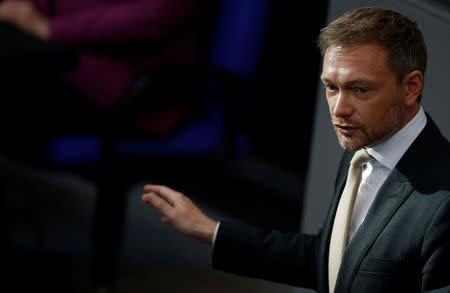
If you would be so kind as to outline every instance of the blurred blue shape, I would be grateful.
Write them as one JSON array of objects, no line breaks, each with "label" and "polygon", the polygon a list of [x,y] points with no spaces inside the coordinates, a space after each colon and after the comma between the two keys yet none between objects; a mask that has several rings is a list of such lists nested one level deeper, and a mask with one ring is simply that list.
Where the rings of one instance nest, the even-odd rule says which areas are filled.
[{"label": "blurred blue shape", "polygon": [[258,66],[264,40],[270,7],[270,0],[227,0],[222,1],[216,31],[213,38],[211,60],[212,67],[231,72],[242,78],[248,78],[254,73]]}]

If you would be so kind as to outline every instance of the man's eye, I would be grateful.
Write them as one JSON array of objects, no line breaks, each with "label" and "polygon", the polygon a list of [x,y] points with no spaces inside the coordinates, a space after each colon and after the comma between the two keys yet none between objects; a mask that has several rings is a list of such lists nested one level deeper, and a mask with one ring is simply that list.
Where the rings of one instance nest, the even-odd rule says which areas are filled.
[{"label": "man's eye", "polygon": [[357,91],[360,93],[366,93],[367,91],[367,89],[361,88],[357,88]]},{"label": "man's eye", "polygon": [[335,91],[337,88],[333,85],[327,85],[326,88],[331,91]]}]

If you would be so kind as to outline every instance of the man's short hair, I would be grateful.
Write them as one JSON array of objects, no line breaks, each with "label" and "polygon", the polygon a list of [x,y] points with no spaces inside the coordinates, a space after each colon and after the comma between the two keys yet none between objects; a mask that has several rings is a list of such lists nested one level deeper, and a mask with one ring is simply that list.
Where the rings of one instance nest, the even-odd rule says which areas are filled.
[{"label": "man's short hair", "polygon": [[329,46],[355,46],[370,43],[376,44],[386,49],[388,66],[394,74],[399,85],[406,75],[415,70],[420,70],[424,76],[427,64],[427,50],[424,38],[416,22],[401,14],[395,11],[378,7],[367,7],[354,9],[347,12],[341,17],[337,19],[321,30],[317,43],[323,55]]}]

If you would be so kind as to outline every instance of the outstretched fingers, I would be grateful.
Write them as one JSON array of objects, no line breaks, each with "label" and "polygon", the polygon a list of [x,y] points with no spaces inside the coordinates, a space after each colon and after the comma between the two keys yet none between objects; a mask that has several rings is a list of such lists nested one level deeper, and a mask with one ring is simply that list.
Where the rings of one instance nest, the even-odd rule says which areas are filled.
[{"label": "outstretched fingers", "polygon": [[215,230],[218,222],[205,215],[189,198],[178,192],[166,186],[158,185],[145,185],[144,188],[145,193],[142,197],[143,201],[150,204],[164,214],[161,220],[165,223],[170,224],[183,233],[191,237],[199,240],[203,242],[211,244]]},{"label": "outstretched fingers", "polygon": [[178,192],[166,186],[160,185],[145,185],[144,187],[144,191],[148,193],[153,193],[157,195],[158,197],[162,198],[168,203],[172,206],[175,207],[176,205],[176,201],[179,200],[181,194]]},{"label": "outstretched fingers", "polygon": [[172,211],[174,208],[171,204],[157,194],[153,192],[145,193],[142,197],[143,201],[150,204],[158,210],[162,212],[163,214],[168,216],[172,214]]}]

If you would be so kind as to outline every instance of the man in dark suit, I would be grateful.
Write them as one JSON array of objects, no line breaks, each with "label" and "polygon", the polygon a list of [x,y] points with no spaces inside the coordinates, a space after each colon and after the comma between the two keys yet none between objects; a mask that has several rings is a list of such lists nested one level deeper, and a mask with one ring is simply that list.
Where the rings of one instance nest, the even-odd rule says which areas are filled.
[{"label": "man in dark suit", "polygon": [[[321,231],[315,235],[300,233],[285,234],[223,221],[219,223],[203,214],[186,196],[165,186],[146,186],[143,199],[164,213],[163,222],[171,224],[185,234],[213,245],[213,266],[224,271],[313,289],[322,292],[450,292],[450,276],[447,267],[450,262],[450,145],[420,104],[427,58],[425,42],[417,24],[395,11],[374,7],[353,9],[321,30],[318,44],[324,55],[322,77],[332,122],[340,144],[346,150],[340,164],[335,184],[335,192],[327,218]],[[350,177],[349,164],[355,153],[367,153],[368,161],[362,162],[345,227],[341,226],[337,215],[343,203]],[[334,237],[341,229],[345,230],[343,254],[336,266],[337,251]]]}]

